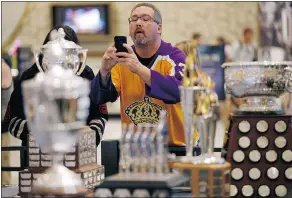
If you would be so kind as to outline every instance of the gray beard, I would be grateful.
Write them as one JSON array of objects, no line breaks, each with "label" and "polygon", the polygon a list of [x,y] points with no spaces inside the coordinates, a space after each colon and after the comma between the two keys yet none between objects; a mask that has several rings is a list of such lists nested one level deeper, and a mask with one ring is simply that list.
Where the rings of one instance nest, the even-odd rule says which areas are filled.
[{"label": "gray beard", "polygon": [[133,41],[135,45],[142,45],[142,46],[147,44],[148,42],[148,41],[145,37],[142,39],[137,39],[134,37]]}]

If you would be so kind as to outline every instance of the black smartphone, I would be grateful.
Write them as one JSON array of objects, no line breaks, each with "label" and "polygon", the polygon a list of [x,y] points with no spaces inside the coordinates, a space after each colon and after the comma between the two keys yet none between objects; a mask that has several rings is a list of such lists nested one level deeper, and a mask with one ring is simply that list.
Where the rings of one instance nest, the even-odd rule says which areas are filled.
[{"label": "black smartphone", "polygon": [[115,46],[116,50],[117,48],[117,52],[128,52],[128,50],[122,45],[125,43],[127,43],[127,37],[125,36],[115,36],[114,38]]}]

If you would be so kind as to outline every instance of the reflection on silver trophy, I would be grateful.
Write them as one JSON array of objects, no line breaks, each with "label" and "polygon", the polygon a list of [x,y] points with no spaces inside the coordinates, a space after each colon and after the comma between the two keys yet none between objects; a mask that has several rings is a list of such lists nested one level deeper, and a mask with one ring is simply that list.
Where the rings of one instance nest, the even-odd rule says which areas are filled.
[{"label": "reflection on silver trophy", "polygon": [[163,127],[165,123],[166,113],[162,112],[160,116],[160,120],[158,125],[152,124],[138,124],[137,130],[135,133],[133,124],[128,125],[124,124],[123,125],[122,135],[120,141],[120,158],[119,165],[121,174],[145,173],[162,174],[169,172],[167,162],[167,134],[163,134]]},{"label": "reflection on silver trophy", "polygon": [[[84,68],[85,68],[87,56],[87,49],[82,49],[82,47],[78,45],[71,41],[65,40],[65,33],[62,27],[57,30],[59,31],[53,30],[50,35],[50,41],[46,44],[42,46],[40,51],[35,52],[35,59],[37,67],[42,71],[46,71],[52,68],[56,64],[60,65],[64,68],[72,69],[74,73],[80,75]],[[39,56],[42,55],[42,63],[40,66]],[[82,53],[82,58],[78,56]],[[82,62],[82,65],[79,63]]]},{"label": "reflection on silver trophy", "polygon": [[276,99],[282,94],[286,92],[292,92],[291,78],[291,74],[292,62],[286,61],[279,62],[267,61],[262,62],[251,62],[229,63],[225,63],[221,66],[224,67],[225,77],[225,85],[227,93],[230,93],[233,97],[245,99],[245,103],[241,104],[235,113],[238,114],[254,113],[267,114],[283,114],[284,112],[280,104],[278,104]]},{"label": "reflection on silver trophy", "polygon": [[214,143],[216,130],[221,130],[217,126],[217,125],[219,118],[219,108],[218,103],[212,104],[211,102],[210,107],[209,105],[210,111],[208,113],[200,115],[196,117],[196,123],[197,129],[199,133],[200,138],[200,142],[199,144],[201,151],[201,155],[194,158],[193,164],[222,164],[226,161],[224,159],[220,157],[216,157],[215,153],[214,152]]},{"label": "reflection on silver trophy", "polygon": [[182,86],[180,87],[181,97],[181,101],[184,118],[184,132],[185,138],[186,156],[180,158],[181,163],[182,162],[190,162],[193,160],[193,156],[194,138],[196,127],[196,121],[197,117],[194,113],[194,108],[192,108],[196,105],[196,101],[199,95],[200,91],[203,91],[204,89],[203,87],[199,87],[195,86],[191,87],[186,87]]},{"label": "reflection on silver trophy", "polygon": [[24,99],[25,112],[29,128],[36,141],[40,146],[43,152],[48,152],[52,154],[53,158],[53,165],[42,174],[37,179],[33,186],[33,193],[38,194],[47,194],[70,195],[85,193],[81,178],[76,174],[62,165],[64,153],[68,152],[76,142],[80,129],[85,126],[90,102],[88,97],[90,89],[88,81],[75,75],[71,69],[65,69],[59,65],[55,65],[45,73],[39,73],[34,79],[26,81],[22,84]]}]

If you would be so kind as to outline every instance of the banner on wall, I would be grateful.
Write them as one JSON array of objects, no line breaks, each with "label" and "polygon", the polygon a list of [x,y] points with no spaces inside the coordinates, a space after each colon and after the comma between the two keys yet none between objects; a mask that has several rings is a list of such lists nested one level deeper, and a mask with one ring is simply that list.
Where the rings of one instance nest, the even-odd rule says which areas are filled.
[{"label": "banner on wall", "polygon": [[203,72],[210,76],[211,78],[215,83],[215,90],[218,96],[219,100],[225,100],[224,79],[224,70],[221,66],[225,61],[225,59],[224,46],[218,46],[200,45],[198,48],[200,62],[202,67]]},{"label": "banner on wall", "polygon": [[259,2],[259,19],[260,35],[260,39],[259,60],[263,61],[264,60],[280,61],[287,60],[292,60],[292,2],[286,1],[288,2]]}]

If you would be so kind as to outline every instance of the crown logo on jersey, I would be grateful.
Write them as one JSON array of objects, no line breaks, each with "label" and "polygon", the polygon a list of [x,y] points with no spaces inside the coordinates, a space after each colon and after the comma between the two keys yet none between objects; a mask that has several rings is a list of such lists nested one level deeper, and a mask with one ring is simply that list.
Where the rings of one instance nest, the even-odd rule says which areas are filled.
[{"label": "crown logo on jersey", "polygon": [[155,103],[151,102],[151,99],[148,97],[144,97],[144,100],[142,101],[136,101],[128,106],[127,107],[125,111],[126,114],[136,126],[139,124],[143,123],[156,124],[159,122],[160,114],[161,111],[164,110],[163,107]]}]

